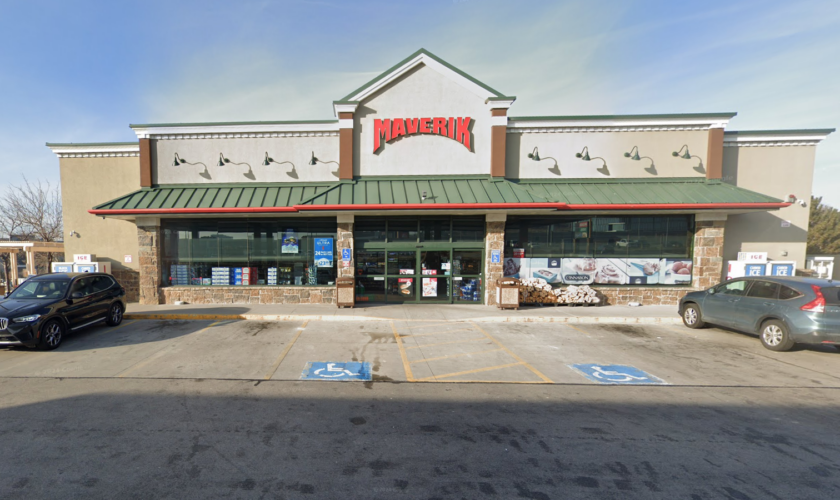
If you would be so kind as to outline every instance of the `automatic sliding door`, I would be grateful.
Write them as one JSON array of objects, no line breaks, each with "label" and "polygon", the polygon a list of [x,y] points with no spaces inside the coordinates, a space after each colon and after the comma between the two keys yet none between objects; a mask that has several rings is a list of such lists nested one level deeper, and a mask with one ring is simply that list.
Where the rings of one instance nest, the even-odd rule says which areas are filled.
[{"label": "automatic sliding door", "polygon": [[451,276],[451,250],[444,250],[442,251],[420,251],[420,258],[421,278],[420,289],[421,295],[420,302],[451,302],[450,284]]}]

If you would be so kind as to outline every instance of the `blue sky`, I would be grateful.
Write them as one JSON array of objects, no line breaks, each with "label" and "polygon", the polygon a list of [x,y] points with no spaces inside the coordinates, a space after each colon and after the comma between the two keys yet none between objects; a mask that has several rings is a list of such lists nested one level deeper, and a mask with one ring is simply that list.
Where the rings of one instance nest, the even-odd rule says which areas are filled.
[{"label": "blue sky", "polygon": [[[737,111],[728,129],[837,128],[840,124],[840,11],[835,0],[765,1],[572,1],[566,2],[451,0],[447,1],[199,1],[89,2],[0,0],[0,142],[6,160],[0,167],[0,188],[26,177],[58,183],[58,159],[44,146],[45,142],[100,142],[137,140],[128,123],[318,119],[333,118],[331,103],[422,47],[504,93],[518,96],[511,115],[627,114]],[[818,146],[814,193],[840,207],[840,134],[835,133]]]}]

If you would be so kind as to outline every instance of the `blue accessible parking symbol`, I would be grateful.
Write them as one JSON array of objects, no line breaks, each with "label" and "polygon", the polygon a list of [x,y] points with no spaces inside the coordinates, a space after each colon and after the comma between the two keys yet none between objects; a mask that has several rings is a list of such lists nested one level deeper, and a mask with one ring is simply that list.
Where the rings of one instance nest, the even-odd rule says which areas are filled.
[{"label": "blue accessible parking symbol", "polygon": [[301,380],[323,380],[346,381],[368,381],[372,380],[370,362],[307,362],[301,376]]},{"label": "blue accessible parking symbol", "polygon": [[574,364],[568,366],[579,372],[589,379],[602,384],[646,384],[667,385],[666,382],[645,372],[631,366],[615,365],[583,364]]}]

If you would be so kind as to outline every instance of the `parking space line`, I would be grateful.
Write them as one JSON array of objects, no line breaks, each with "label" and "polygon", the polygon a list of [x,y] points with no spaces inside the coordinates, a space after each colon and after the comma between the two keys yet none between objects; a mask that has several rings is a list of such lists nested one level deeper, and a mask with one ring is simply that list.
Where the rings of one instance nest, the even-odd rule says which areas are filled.
[{"label": "parking space line", "polygon": [[403,364],[406,378],[410,383],[415,381],[408,359],[406,351],[399,334],[398,333],[394,321],[390,321],[392,331],[398,345],[398,346]]},{"label": "parking space line", "polygon": [[590,333],[586,332],[586,331],[571,324],[567,324],[564,326],[567,326],[586,335],[587,337],[591,336]]},{"label": "parking space line", "polygon": [[[440,323],[428,325],[406,326],[405,328],[409,330],[412,330],[422,328],[428,328],[444,326],[453,324],[453,322],[443,322],[445,323]],[[434,321],[432,320],[410,320],[413,321]]]},{"label": "parking space line", "polygon": [[502,351],[501,347],[496,349],[478,351],[442,356],[434,358],[423,359],[410,362],[411,364],[425,362],[429,362],[434,361],[454,358],[478,354]]},{"label": "parking space line", "polygon": [[264,378],[264,380],[270,380],[279,368],[280,365],[291,349],[303,332],[308,324],[309,320],[307,320],[298,328],[297,332],[291,341],[287,345],[281,353],[277,359],[274,364]]},{"label": "parking space line", "polygon": [[477,330],[481,332],[489,339],[504,350],[515,359],[521,363],[545,382],[548,383],[552,383],[554,382],[539,371],[509,349],[502,344],[483,329],[474,323],[470,322]]},{"label": "parking space line", "polygon": [[[158,358],[163,356],[166,352],[169,349],[175,344],[169,343],[148,357],[132,365],[116,375],[116,378],[124,378],[131,372],[139,368],[142,368]],[[216,321],[204,328],[195,332],[196,334],[204,331],[222,322],[223,321]]]},{"label": "parking space line", "polygon": [[412,349],[416,349],[435,346],[454,344],[470,342],[476,341],[487,340],[483,337],[481,338],[467,339],[463,340],[446,342],[430,344],[421,345],[408,347],[404,348],[407,350]]},{"label": "parking space line", "polygon": [[440,331],[431,333],[415,334],[401,335],[401,338],[411,338],[438,335],[449,333],[452,333],[464,331],[475,331],[471,328],[464,328],[462,329]]},{"label": "parking space line", "polygon": [[519,366],[525,364],[523,360],[523,362],[512,363],[508,364],[474,369],[440,375],[436,375],[419,379],[416,381],[425,381],[436,380],[444,378],[449,378],[462,375],[477,373],[495,370],[502,369],[515,366]]}]

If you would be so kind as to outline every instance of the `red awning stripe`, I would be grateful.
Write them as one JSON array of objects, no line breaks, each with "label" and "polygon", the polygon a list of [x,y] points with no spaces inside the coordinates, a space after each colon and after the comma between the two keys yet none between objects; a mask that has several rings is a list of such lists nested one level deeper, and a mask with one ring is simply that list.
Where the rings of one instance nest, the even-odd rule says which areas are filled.
[{"label": "red awning stripe", "polygon": [[710,203],[680,204],[676,203],[648,204],[576,204],[554,203],[439,203],[437,204],[379,204],[357,205],[297,205],[290,207],[177,208],[115,209],[87,210],[91,214],[101,216],[132,215],[181,214],[280,213],[295,213],[303,211],[351,211],[374,210],[417,210],[476,209],[547,209],[580,211],[585,210],[704,210],[727,209],[776,209],[788,207],[791,203]]}]

